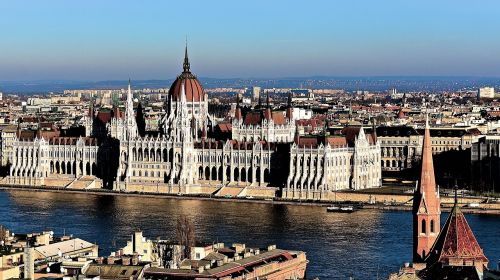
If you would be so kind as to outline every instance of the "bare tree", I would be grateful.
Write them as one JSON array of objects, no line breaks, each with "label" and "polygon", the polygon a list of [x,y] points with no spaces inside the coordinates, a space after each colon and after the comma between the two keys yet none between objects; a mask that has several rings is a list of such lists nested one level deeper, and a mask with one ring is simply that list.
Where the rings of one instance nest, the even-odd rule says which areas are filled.
[{"label": "bare tree", "polygon": [[182,214],[177,218],[176,230],[176,234],[179,245],[181,245],[183,249],[182,253],[182,259],[186,258],[190,258],[191,254],[191,249],[195,244],[195,237],[194,226],[191,220],[188,216]]},{"label": "bare tree", "polygon": [[0,224],[0,246],[6,245],[5,244],[5,243],[7,240],[7,230],[4,226]]}]

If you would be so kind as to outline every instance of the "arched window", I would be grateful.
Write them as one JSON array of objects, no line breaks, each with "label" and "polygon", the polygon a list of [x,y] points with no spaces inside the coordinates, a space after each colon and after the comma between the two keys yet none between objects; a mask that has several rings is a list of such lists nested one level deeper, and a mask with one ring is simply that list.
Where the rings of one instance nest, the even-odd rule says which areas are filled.
[{"label": "arched window", "polygon": [[425,218],[423,221],[422,219],[421,226],[421,232],[422,234],[426,234],[426,223]]},{"label": "arched window", "polygon": [[434,233],[434,220],[431,220],[430,223],[430,233]]}]

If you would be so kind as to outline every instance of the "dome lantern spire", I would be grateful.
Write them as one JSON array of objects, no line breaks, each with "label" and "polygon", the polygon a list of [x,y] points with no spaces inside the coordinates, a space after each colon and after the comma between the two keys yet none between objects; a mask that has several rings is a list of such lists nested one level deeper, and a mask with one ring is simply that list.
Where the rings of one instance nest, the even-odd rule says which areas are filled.
[{"label": "dome lantern spire", "polygon": [[187,40],[186,38],[185,54],[184,62],[183,64],[183,68],[184,72],[190,72],[190,65],[188,55]]}]

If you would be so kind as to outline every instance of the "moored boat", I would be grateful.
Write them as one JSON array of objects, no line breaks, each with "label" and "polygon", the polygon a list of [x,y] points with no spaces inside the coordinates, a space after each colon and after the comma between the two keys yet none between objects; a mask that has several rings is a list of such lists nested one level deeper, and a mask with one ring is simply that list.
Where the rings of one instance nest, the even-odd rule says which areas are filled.
[{"label": "moored boat", "polygon": [[345,206],[337,205],[332,205],[327,207],[327,212],[334,212],[347,213],[351,213],[357,210],[354,206],[350,205],[343,205]]}]

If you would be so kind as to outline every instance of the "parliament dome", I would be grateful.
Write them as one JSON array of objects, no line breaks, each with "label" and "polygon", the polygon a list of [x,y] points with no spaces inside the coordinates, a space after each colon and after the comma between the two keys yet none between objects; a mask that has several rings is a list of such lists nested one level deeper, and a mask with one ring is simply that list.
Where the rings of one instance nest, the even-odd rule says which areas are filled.
[{"label": "parliament dome", "polygon": [[168,94],[169,101],[180,101],[181,85],[184,84],[186,95],[186,102],[196,102],[205,101],[205,97],[203,89],[200,83],[195,75],[191,73],[190,69],[190,65],[188,57],[187,46],[185,52],[185,56],[183,66],[183,71],[175,80],[170,87]]}]

